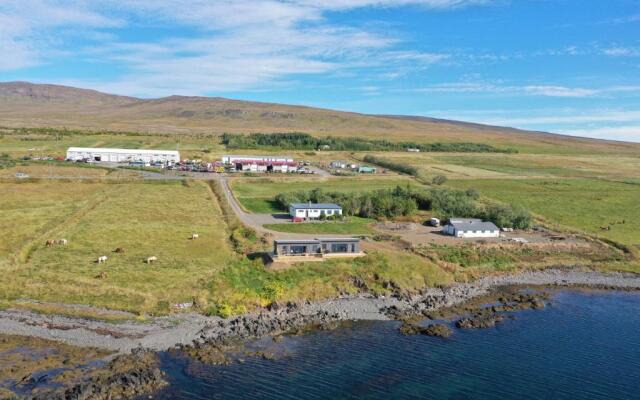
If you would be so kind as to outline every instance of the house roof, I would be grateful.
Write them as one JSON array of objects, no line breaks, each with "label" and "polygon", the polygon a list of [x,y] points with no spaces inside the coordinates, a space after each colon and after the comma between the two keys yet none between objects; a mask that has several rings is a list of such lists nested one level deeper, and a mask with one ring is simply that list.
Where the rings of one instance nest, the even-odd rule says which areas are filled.
[{"label": "house roof", "polygon": [[86,152],[115,153],[122,154],[120,153],[139,154],[159,154],[172,155],[179,156],[179,152],[174,150],[163,150],[141,149],[131,149],[109,148],[89,148],[71,147],[66,151],[71,152]]},{"label": "house roof", "polygon": [[343,238],[327,238],[305,239],[278,240],[273,241],[276,245],[293,244],[319,244],[329,242],[358,242],[361,240],[358,238],[341,237]]},{"label": "house roof", "polygon": [[319,240],[313,239],[306,239],[308,240],[300,239],[292,239],[290,240],[276,240],[273,242],[277,245],[288,244],[320,244]]},{"label": "house roof", "polygon": [[343,209],[339,205],[331,203],[294,203],[290,205],[295,209]]},{"label": "house roof", "polygon": [[499,229],[495,224],[491,222],[487,222],[477,219],[451,219],[448,224],[453,226],[457,229],[463,231],[494,231]]}]

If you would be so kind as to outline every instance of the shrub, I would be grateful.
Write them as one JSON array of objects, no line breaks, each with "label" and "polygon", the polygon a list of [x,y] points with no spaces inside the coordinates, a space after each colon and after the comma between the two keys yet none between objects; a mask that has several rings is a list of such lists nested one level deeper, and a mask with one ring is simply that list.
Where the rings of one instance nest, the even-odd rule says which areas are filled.
[{"label": "shrub", "polygon": [[398,172],[403,173],[414,176],[418,176],[418,170],[414,167],[401,163],[394,162],[389,160],[371,155],[367,155],[364,157],[364,161],[370,163],[375,164],[388,169]]},{"label": "shrub", "polygon": [[507,228],[526,229],[531,226],[532,218],[529,212],[520,206],[493,204],[488,206],[484,209],[482,217],[485,219],[494,223],[500,227]]},{"label": "shrub", "polygon": [[447,177],[444,175],[437,175],[432,179],[432,183],[435,185],[441,185],[447,182]]}]

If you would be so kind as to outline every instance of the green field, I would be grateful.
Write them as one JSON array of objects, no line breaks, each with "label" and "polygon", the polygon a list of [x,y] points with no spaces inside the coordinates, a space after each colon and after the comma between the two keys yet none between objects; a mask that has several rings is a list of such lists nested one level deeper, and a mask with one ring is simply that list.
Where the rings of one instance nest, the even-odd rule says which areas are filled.
[{"label": "green field", "polygon": [[[0,270],[4,277],[0,282],[0,292],[4,301],[26,297],[40,300],[87,304],[139,312],[167,312],[170,304],[188,301],[201,294],[208,296],[207,282],[235,258],[227,242],[227,233],[217,204],[207,186],[200,183],[122,183],[118,184],[37,182],[17,184],[0,183],[0,227],[4,233],[0,242]],[[69,246],[44,247],[46,239],[69,239]],[[103,254],[109,258],[106,264],[98,265],[94,261]],[[158,262],[150,266],[143,261],[150,256],[157,256]],[[193,231],[201,235],[197,241],[188,240]],[[113,253],[118,246],[126,249],[124,254]],[[104,271],[107,277],[97,277]]]},{"label": "green field", "polygon": [[213,160],[218,158],[218,153],[223,149],[216,137],[205,137],[191,136],[184,139],[177,135],[137,134],[129,134],[125,133],[95,134],[83,135],[71,134],[51,135],[35,133],[11,133],[0,135],[0,154],[5,153],[9,154],[13,157],[31,156],[36,157],[50,156],[55,157],[65,157],[68,147],[93,147],[149,149],[180,150],[183,157],[209,159]]},{"label": "green field", "polygon": [[[448,185],[457,188],[474,188],[479,190],[483,196],[514,204],[521,204],[547,220],[551,224],[575,228],[628,245],[640,245],[640,184],[614,182],[592,179],[527,179],[518,180],[450,180]],[[610,227],[610,230],[602,230],[601,227]]]},{"label": "green field", "polygon": [[312,223],[271,224],[265,225],[265,228],[281,232],[295,233],[312,234],[371,234],[375,231],[369,226],[374,220],[352,216],[343,221],[331,221]]},{"label": "green field", "polygon": [[351,192],[360,192],[392,188],[398,185],[420,185],[409,177],[389,175],[377,175],[377,176],[338,178],[327,178],[323,179],[315,177],[301,179],[297,178],[240,178],[230,181],[234,193],[238,200],[248,211],[256,213],[274,213],[286,211],[279,209],[274,199],[277,194],[285,192],[306,191],[321,187],[324,191]]}]

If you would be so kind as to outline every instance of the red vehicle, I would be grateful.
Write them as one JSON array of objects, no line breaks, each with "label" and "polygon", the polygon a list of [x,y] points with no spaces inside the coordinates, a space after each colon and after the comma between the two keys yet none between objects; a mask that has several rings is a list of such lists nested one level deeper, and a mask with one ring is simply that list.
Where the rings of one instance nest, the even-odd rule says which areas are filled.
[{"label": "red vehicle", "polygon": [[303,222],[304,220],[303,218],[299,217],[294,217],[292,220],[292,222],[296,223]]}]

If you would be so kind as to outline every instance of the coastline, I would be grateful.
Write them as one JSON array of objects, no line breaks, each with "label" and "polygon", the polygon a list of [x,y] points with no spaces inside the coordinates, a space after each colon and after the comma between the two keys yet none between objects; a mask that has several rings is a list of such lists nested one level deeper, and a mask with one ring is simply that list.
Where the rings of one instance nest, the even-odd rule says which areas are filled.
[{"label": "coastline", "polygon": [[246,314],[225,319],[192,313],[163,317],[156,317],[144,322],[125,322],[113,323],[53,315],[38,314],[30,311],[10,310],[0,311],[0,334],[29,336],[52,340],[79,347],[92,347],[124,354],[140,348],[155,351],[164,351],[179,346],[203,343],[216,343],[236,339],[246,339],[298,330],[311,325],[322,326],[329,323],[352,320],[392,320],[391,314],[408,314],[429,311],[460,304],[473,298],[487,294],[491,289],[502,286],[539,286],[580,287],[621,290],[640,290],[640,275],[628,273],[606,273],[576,268],[533,271],[522,271],[514,274],[486,277],[472,283],[461,283],[445,288],[427,288],[416,294],[397,293],[393,296],[377,297],[365,294],[302,304],[277,304],[262,312]]}]

